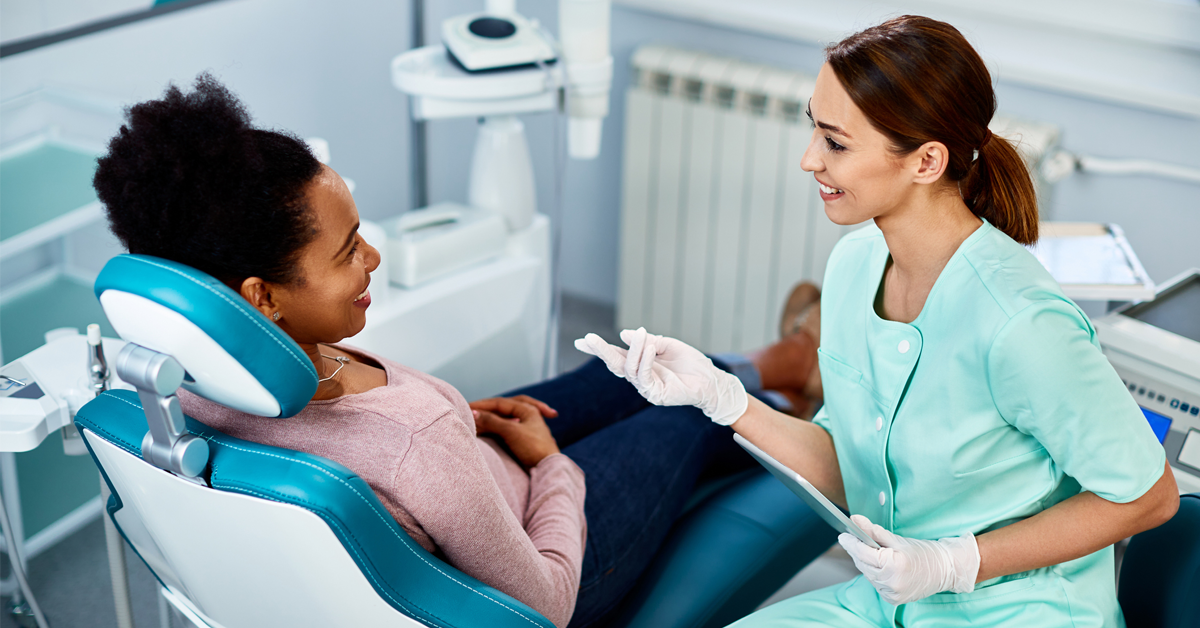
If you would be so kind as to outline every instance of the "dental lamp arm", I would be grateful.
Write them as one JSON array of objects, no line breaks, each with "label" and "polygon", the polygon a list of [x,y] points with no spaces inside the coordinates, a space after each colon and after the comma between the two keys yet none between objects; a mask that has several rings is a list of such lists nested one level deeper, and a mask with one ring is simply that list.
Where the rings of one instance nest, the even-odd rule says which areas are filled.
[{"label": "dental lamp arm", "polygon": [[578,159],[593,159],[599,155],[603,118],[608,115],[612,73],[612,58],[610,52],[611,0],[559,0],[559,34],[565,71],[567,112],[569,116],[568,129],[568,144],[570,157]]}]

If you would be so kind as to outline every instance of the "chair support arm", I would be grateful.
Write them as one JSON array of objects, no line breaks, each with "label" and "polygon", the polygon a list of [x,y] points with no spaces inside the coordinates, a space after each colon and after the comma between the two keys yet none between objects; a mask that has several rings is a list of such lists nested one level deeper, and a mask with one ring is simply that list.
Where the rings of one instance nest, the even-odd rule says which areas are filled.
[{"label": "chair support arm", "polygon": [[184,417],[175,392],[184,380],[185,371],[173,357],[129,342],[118,356],[115,367],[120,378],[134,386],[142,403],[149,429],[142,443],[142,456],[146,462],[185,478],[198,478],[207,465],[209,452],[207,442],[186,432]]}]

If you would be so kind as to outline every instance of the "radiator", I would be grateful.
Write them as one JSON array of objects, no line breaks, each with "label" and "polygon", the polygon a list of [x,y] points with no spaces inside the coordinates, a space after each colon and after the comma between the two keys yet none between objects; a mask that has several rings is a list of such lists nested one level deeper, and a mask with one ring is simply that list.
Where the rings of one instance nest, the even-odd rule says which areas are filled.
[{"label": "radiator", "polygon": [[813,87],[813,77],[696,53],[647,45],[634,54],[635,83],[627,90],[620,262],[617,322],[622,328],[644,326],[654,333],[674,336],[708,352],[737,351],[758,347],[776,339],[779,314],[791,286],[804,278],[819,283],[829,254],[836,240],[851,229],[834,225],[825,216],[813,177],[799,166],[812,133],[804,112]]},{"label": "radiator", "polygon": [[[815,79],[809,75],[661,46],[643,46],[633,54],[633,81],[626,94],[626,105],[617,323],[622,329],[644,326],[653,333],[674,336],[707,352],[745,351],[777,340],[779,316],[791,287],[802,279],[821,284],[828,255],[839,238],[857,227],[837,226],[826,218],[813,176],[799,166],[812,134],[805,112]],[[1057,130],[1047,125],[1024,124],[998,116],[992,129],[1011,138],[1026,138],[1019,148],[1032,164],[1057,140]]]}]

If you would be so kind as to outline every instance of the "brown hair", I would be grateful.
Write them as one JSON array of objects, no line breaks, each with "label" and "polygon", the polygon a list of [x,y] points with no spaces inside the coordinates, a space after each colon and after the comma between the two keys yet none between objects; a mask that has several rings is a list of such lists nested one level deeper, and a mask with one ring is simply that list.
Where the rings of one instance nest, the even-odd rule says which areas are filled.
[{"label": "brown hair", "polygon": [[957,29],[946,23],[919,16],[901,16],[857,33],[826,49],[827,61],[847,93],[874,126],[891,140],[894,152],[905,156],[931,140],[945,144],[950,154],[945,176],[958,184],[966,205],[974,212],[1022,244],[1032,244],[1038,237],[1038,211],[1034,187],[1027,167],[1011,143],[993,135],[987,126],[996,110],[996,100],[989,73],[982,59]]}]

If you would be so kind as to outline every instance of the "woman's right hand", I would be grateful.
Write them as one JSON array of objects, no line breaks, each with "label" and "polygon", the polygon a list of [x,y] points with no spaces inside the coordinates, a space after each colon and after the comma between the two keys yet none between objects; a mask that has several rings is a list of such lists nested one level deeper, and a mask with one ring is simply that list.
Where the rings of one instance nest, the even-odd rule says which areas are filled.
[{"label": "woman's right hand", "polygon": [[478,400],[468,404],[473,411],[477,434],[492,433],[500,436],[518,461],[527,468],[535,467],[544,457],[561,452],[545,421],[543,412],[550,416],[558,416],[556,412],[541,402],[523,395],[511,398],[500,397]]},{"label": "woman's right hand", "polygon": [[710,359],[698,350],[677,339],[650,334],[643,328],[621,331],[621,338],[630,348],[625,349],[611,345],[593,333],[575,341],[577,350],[599,357],[613,373],[630,381],[642,396],[655,405],[692,405],[699,408],[716,423],[729,426],[746,412],[748,401],[744,387],[737,377],[716,367]]}]

